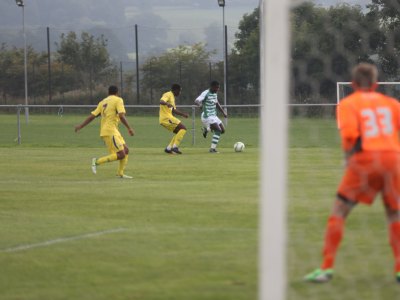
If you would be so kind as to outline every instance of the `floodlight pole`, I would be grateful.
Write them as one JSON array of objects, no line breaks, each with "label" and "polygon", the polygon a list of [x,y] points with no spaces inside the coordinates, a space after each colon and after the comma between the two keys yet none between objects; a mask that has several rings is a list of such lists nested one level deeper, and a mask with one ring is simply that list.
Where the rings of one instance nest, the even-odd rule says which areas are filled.
[{"label": "floodlight pole", "polygon": [[139,25],[135,24],[135,37],[136,55],[136,88],[137,100],[137,104],[140,104],[140,84],[139,79],[140,81],[139,74],[139,54],[138,35],[138,26]]},{"label": "floodlight pole", "polygon": [[224,75],[223,73],[224,87],[224,107],[227,112],[227,106],[226,108],[227,102],[227,53],[227,47],[226,42],[227,38],[226,34],[225,17],[225,0],[218,0],[218,5],[223,8],[222,9],[222,19],[223,45],[223,69]]},{"label": "floodlight pole", "polygon": [[24,75],[25,95],[25,115],[26,123],[29,123],[29,107],[27,106],[28,104],[28,87],[27,68],[27,44],[25,26],[25,17],[24,8],[25,6],[23,4],[22,8],[23,20],[23,26],[24,46]]},{"label": "floodlight pole", "polygon": [[17,6],[22,7],[22,23],[23,27],[24,47],[24,75],[25,95],[25,113],[26,123],[29,123],[29,117],[28,98],[28,87],[27,68],[27,43],[26,39],[25,22],[25,15],[24,8],[25,6],[23,0],[16,0],[16,2]]},{"label": "floodlight pole", "polygon": [[225,6],[222,7],[223,17],[223,52],[224,70],[224,101],[225,111],[227,108],[226,109],[227,101],[227,74],[226,70],[227,72],[226,51],[227,53],[226,44],[226,37],[227,39],[225,28]]},{"label": "floodlight pole", "polygon": [[122,98],[123,98],[123,64],[121,60],[120,63],[120,93],[119,93]]}]

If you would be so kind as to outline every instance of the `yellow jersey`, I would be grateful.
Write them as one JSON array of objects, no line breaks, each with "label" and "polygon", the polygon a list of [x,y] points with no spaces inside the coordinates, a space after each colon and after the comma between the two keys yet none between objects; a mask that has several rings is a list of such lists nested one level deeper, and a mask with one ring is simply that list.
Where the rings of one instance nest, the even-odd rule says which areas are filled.
[{"label": "yellow jersey", "polygon": [[115,95],[111,95],[99,102],[97,108],[90,113],[96,117],[101,115],[101,119],[100,136],[111,136],[119,134],[118,125],[120,121],[119,113],[126,113],[125,109],[123,99]]},{"label": "yellow jersey", "polygon": [[164,101],[169,104],[173,106],[171,107],[166,106],[168,105],[161,105],[160,103],[160,108],[159,117],[160,123],[164,120],[169,118],[172,117],[173,117],[172,112],[173,109],[176,109],[175,101],[175,97],[172,91],[170,91],[163,94],[160,100]]}]

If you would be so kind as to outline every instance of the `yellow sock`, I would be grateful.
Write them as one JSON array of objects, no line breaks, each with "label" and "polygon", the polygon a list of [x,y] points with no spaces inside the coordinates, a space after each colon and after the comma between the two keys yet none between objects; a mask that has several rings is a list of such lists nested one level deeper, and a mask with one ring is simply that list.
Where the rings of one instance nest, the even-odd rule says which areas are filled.
[{"label": "yellow sock", "polygon": [[170,149],[172,148],[174,144],[176,139],[176,135],[174,135],[169,144],[167,148]]},{"label": "yellow sock", "polygon": [[128,161],[128,155],[125,155],[124,159],[120,160],[119,162],[118,175],[121,176],[124,174],[124,171]]},{"label": "yellow sock", "polygon": [[174,147],[179,147],[180,144],[183,138],[186,133],[186,130],[182,129],[175,135]]},{"label": "yellow sock", "polygon": [[114,154],[110,154],[110,155],[98,158],[96,162],[97,165],[100,165],[104,163],[109,162],[116,161],[118,158],[116,153],[112,153]]}]

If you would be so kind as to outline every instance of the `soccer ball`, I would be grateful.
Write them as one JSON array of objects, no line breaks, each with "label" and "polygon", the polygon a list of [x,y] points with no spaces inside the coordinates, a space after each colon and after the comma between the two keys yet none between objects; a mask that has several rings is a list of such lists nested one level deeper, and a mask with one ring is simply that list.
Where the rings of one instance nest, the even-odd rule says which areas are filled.
[{"label": "soccer ball", "polygon": [[240,142],[236,142],[234,145],[234,151],[236,152],[240,152],[244,151],[245,147],[244,143]]}]

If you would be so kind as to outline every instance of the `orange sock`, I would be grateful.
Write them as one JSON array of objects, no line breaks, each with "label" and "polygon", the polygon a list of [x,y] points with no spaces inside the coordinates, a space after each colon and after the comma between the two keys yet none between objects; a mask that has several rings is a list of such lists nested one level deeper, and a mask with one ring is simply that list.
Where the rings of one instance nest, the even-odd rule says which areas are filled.
[{"label": "orange sock", "polygon": [[323,252],[323,262],[320,269],[329,269],[333,268],[334,263],[337,250],[342,239],[344,230],[344,219],[340,217],[336,216],[330,216],[328,220],[327,225],[325,236],[325,242]]},{"label": "orange sock", "polygon": [[390,242],[393,252],[395,259],[395,273],[400,272],[400,222],[398,221],[399,222],[394,222],[389,225],[389,234]]}]

